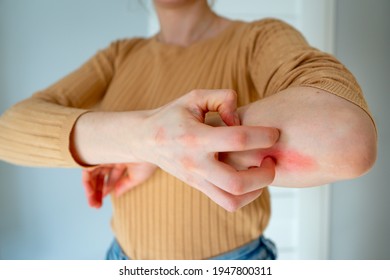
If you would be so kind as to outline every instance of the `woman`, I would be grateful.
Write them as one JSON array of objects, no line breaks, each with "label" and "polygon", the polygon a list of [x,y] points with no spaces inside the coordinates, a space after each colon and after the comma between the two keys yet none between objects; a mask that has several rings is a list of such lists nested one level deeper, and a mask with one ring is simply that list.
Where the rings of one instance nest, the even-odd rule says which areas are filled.
[{"label": "woman", "polygon": [[[297,31],[283,22],[268,19],[250,23],[229,20],[213,13],[205,0],[155,0],[154,4],[160,21],[160,33],[149,39],[136,38],[118,41],[99,53],[80,68],[52,86],[9,109],[0,119],[0,155],[2,159],[19,164],[50,166],[87,166],[84,176],[91,206],[100,206],[101,197],[114,190],[118,194],[112,196],[114,211],[112,225],[116,238],[107,258],[156,259],[273,259],[276,254],[273,244],[262,236],[270,216],[269,192],[265,187],[270,184],[288,187],[313,186],[362,175],[373,165],[376,155],[376,141],[375,128],[360,89],[352,75],[333,57],[310,47]],[[23,143],[16,144],[12,140],[17,134]],[[205,115],[211,110],[218,113]]]}]

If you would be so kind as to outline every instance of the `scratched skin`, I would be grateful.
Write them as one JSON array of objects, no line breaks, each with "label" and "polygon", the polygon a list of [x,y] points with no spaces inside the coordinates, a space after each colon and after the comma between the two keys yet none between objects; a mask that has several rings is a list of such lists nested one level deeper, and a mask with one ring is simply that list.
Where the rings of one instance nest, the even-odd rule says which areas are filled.
[{"label": "scratched skin", "polygon": [[219,154],[219,159],[227,163],[232,166],[237,170],[244,170],[255,167],[259,167],[264,159],[265,158],[269,157],[273,158],[276,164],[275,167],[275,179],[271,186],[288,187],[308,187],[318,185],[325,182],[318,181],[318,173],[320,169],[319,163],[311,156],[308,155],[290,148],[289,149],[279,146],[269,149],[255,150],[237,153],[229,153],[231,154],[223,153]]},{"label": "scratched skin", "polygon": [[256,150],[234,153],[221,153],[218,155],[218,159],[232,166],[237,170],[246,170],[246,169],[260,166],[265,157],[272,157],[276,164],[276,182],[283,184],[288,183],[297,186],[304,186],[301,184],[302,180],[301,179],[304,174],[306,177],[311,173],[315,173],[318,171],[319,167],[318,163],[311,157],[295,150],[279,147],[268,149]]},{"label": "scratched skin", "polygon": [[263,159],[264,158],[269,156],[273,158],[276,162],[276,167],[286,172],[294,172],[311,171],[315,169],[317,165],[315,160],[308,156],[293,150],[283,149],[272,149],[266,151],[266,153],[263,152],[261,155]]}]

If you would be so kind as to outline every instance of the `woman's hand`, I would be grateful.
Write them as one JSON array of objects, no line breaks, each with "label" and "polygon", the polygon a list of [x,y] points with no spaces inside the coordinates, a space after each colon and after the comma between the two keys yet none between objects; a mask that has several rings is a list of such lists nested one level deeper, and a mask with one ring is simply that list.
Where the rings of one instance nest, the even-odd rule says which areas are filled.
[{"label": "woman's hand", "polygon": [[89,204],[91,207],[100,208],[104,197],[113,191],[115,192],[115,195],[119,196],[145,181],[153,174],[157,167],[154,165],[147,163],[131,163],[127,164],[112,164],[102,165],[92,168],[82,170],[82,181],[85,189]]},{"label": "woman's hand", "polygon": [[[279,135],[277,128],[240,126],[236,110],[236,94],[230,90],[195,90],[165,106],[151,112],[140,125],[140,129],[137,133],[140,139],[139,144],[133,151],[133,155],[141,161],[149,161],[157,165],[164,170],[188,184],[203,192],[218,204],[229,211],[234,211],[250,202],[259,196],[263,188],[272,183],[275,175],[275,164],[272,158],[266,158],[251,168],[239,171],[229,165],[218,160],[218,153],[223,152],[245,151],[272,147],[278,139]],[[221,118],[228,127],[212,127],[205,124],[205,114],[210,111],[217,111]]]}]

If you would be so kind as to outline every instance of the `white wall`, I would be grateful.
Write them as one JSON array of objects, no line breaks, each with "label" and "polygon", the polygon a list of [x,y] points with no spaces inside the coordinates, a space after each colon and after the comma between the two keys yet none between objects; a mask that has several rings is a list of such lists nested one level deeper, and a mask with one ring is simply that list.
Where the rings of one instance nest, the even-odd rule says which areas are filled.
[{"label": "white wall", "polygon": [[390,56],[389,52],[390,40],[390,0],[339,0],[337,4],[336,37],[335,51],[338,57],[356,76],[362,87],[377,124],[379,135],[379,149],[377,163],[371,172],[363,177],[355,180],[334,184],[332,192],[332,215],[331,246],[330,250],[332,259],[390,259],[390,182],[389,178],[390,164],[390,112],[389,108],[390,104],[389,80],[390,76]]},{"label": "white wall", "polygon": [[[48,86],[77,67],[101,48],[106,47],[113,39],[143,34],[147,31],[146,10],[138,5],[138,1],[128,0],[60,0],[0,0],[0,113],[13,104],[38,90]],[[88,208],[81,182],[80,170],[49,169],[16,167],[0,161],[0,259],[102,259],[113,237],[109,228],[111,208],[107,199],[105,208],[99,211]]]}]

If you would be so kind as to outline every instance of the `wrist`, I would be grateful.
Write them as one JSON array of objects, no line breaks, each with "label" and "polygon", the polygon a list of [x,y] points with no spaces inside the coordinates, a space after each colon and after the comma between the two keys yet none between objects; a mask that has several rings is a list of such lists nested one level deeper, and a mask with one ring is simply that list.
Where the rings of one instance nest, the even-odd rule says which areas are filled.
[{"label": "wrist", "polygon": [[113,163],[135,162],[139,162],[141,159],[135,156],[136,149],[140,146],[138,142],[140,140],[138,136],[140,123],[147,115],[146,111],[135,111],[133,112],[90,112],[83,115],[77,120],[74,126],[71,142],[73,147],[72,151],[75,158],[80,163],[84,165],[89,165]]}]

